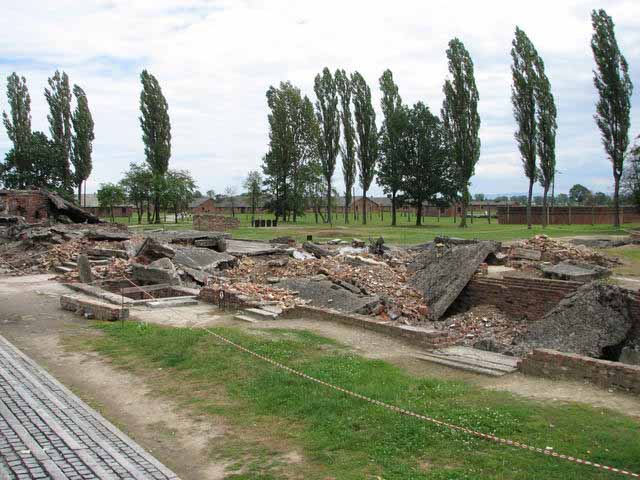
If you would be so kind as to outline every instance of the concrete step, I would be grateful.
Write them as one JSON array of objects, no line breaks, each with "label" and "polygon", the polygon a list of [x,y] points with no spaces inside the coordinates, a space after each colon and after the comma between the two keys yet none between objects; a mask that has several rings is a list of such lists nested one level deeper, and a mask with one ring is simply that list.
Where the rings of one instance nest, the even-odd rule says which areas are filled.
[{"label": "concrete step", "polygon": [[254,318],[247,315],[244,315],[239,313],[234,316],[235,319],[243,321],[250,323],[258,323],[259,321]]},{"label": "concrete step", "polygon": [[67,266],[58,265],[60,266],[55,266],[53,267],[54,271],[58,272],[59,273],[68,273],[72,272],[76,270],[75,268],[65,267]]},{"label": "concrete step", "polygon": [[175,298],[158,299],[153,301],[149,301],[145,304],[151,308],[169,308],[187,306],[197,305],[198,301],[192,297],[173,297]]},{"label": "concrete step", "polygon": [[261,308],[248,308],[243,310],[243,313],[253,317],[258,320],[272,320],[277,318],[278,314],[272,311],[265,310]]},{"label": "concrete step", "polygon": [[510,356],[498,354],[493,352],[488,352],[466,347],[451,347],[438,350],[416,354],[417,358],[459,369],[494,376],[500,376],[517,371],[518,358]]}]

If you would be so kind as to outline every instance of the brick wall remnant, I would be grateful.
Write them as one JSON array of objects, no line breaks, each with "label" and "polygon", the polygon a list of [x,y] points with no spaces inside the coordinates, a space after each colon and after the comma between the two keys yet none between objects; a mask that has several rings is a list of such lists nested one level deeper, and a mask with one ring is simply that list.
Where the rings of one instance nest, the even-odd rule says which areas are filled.
[{"label": "brick wall remnant", "polygon": [[240,227],[240,220],[236,218],[223,215],[200,213],[193,215],[193,228],[197,230],[206,231],[225,231],[235,229]]},{"label": "brick wall remnant", "polygon": [[531,353],[524,357],[519,364],[520,371],[525,375],[538,376],[555,379],[586,380],[602,388],[618,387],[636,393],[640,393],[640,366],[631,365],[574,354],[564,353],[548,349],[534,349]]},{"label": "brick wall remnant", "polygon": [[492,305],[498,308],[506,314],[514,318],[525,318],[530,321],[537,321],[550,311],[564,298],[578,289],[582,284],[577,282],[536,278],[508,277],[500,278],[489,278],[476,275],[467,285],[452,307],[456,310],[465,310],[477,305]]}]

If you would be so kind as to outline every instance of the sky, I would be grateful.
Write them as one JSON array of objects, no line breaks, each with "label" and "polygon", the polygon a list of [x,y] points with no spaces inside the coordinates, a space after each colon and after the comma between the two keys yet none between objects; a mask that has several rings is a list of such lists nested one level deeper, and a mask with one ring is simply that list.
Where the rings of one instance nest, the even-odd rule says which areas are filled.
[{"label": "sky", "polygon": [[[391,69],[405,104],[423,101],[437,114],[443,101],[442,86],[447,74],[446,46],[451,38],[460,37],[472,56],[480,99],[482,149],[471,188],[472,193],[501,194],[527,191],[527,183],[513,136],[515,128],[510,99],[510,50],[516,24],[526,32],[544,60],[558,108],[556,193],[566,191],[577,182],[595,191],[612,192],[612,174],[593,117],[597,96],[593,85],[590,11],[604,7],[614,20],[618,42],[630,65],[630,74],[636,89],[632,101],[632,139],[640,134],[640,1],[636,0],[541,0],[535,1],[399,0],[319,0],[221,0],[23,0],[3,4],[0,26],[0,109],[7,110],[4,79],[14,71],[26,77],[32,100],[32,128],[48,133],[47,108],[43,93],[49,77],[59,68],[86,91],[95,123],[94,166],[86,191],[95,191],[101,183],[118,181],[131,162],[145,161],[139,121],[140,72],[146,68],[158,78],[168,102],[172,128],[171,168],[190,169],[202,192],[234,186],[239,190],[248,171],[258,169],[268,146],[266,89],[288,79],[314,101],[313,78],[325,67],[360,71],[371,87],[379,127],[381,122],[379,79],[384,69]],[[0,159],[12,146],[3,128],[0,132]],[[338,163],[335,179],[338,191],[344,188]],[[372,194],[381,194],[381,189],[374,185]]]}]

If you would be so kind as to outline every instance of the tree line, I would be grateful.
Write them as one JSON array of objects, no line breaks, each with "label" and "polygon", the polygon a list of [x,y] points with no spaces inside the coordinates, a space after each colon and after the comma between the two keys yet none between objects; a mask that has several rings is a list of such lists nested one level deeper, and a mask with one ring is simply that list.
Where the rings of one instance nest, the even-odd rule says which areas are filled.
[{"label": "tree line", "polygon": [[50,138],[44,133],[37,131],[33,132],[31,126],[31,99],[25,77],[20,77],[14,72],[7,79],[7,95],[10,112],[3,112],[3,122],[9,138],[13,144],[13,148],[6,154],[4,163],[0,163],[0,182],[8,188],[22,189],[33,187],[45,187],[69,197],[73,196],[73,188],[77,188],[79,203],[83,187],[92,170],[92,146],[94,139],[94,124],[85,91],[76,83],[71,89],[68,74],[57,71],[48,80],[48,87],[43,91],[49,108],[48,119]]},{"label": "tree line", "polygon": [[[354,186],[357,180],[362,193],[362,223],[366,224],[366,198],[374,178],[391,201],[391,224],[396,226],[396,212],[399,205],[406,204],[416,207],[416,222],[420,225],[422,204],[458,204],[462,207],[460,226],[466,226],[466,212],[470,199],[469,188],[480,154],[478,91],[475,80],[473,61],[463,43],[457,38],[450,41],[447,50],[449,77],[443,85],[444,100],[439,115],[434,115],[422,101],[411,107],[404,105],[391,71],[387,69],[380,78],[382,121],[378,130],[369,86],[358,71],[349,74],[339,69],[333,73],[326,67],[314,81],[315,104],[289,81],[267,90],[269,133],[269,149],[262,162],[266,188],[272,197],[267,206],[279,217],[295,220],[306,208],[311,207],[327,222],[332,222],[332,200],[337,194],[333,186],[337,156],[342,158],[346,223],[349,218],[348,211],[352,206]],[[530,39],[522,29],[516,27],[511,52],[511,99],[517,128],[514,135],[522,161],[524,175],[528,180],[527,221],[530,229],[534,185],[539,182],[543,190],[541,204],[546,211],[549,205],[549,192],[554,190],[556,170],[557,109],[544,62]],[[627,191],[640,192],[637,156],[638,148],[629,152],[630,100],[633,88],[628,72],[628,65],[618,46],[612,19],[603,9],[591,12],[593,31],[591,46],[595,62],[594,85],[599,95],[594,118],[600,131],[605,152],[613,167],[614,187],[611,202],[614,208],[614,225],[619,226],[620,185]],[[632,160],[625,172],[624,161],[629,154]]]},{"label": "tree line", "polygon": [[[376,116],[371,97],[371,89],[360,72],[349,73],[339,69],[333,73],[327,68],[317,75],[314,82],[315,104],[289,81],[267,90],[269,134],[269,149],[263,160],[264,183],[270,196],[267,206],[279,219],[294,220],[310,207],[327,222],[332,222],[333,198],[338,195],[333,185],[337,156],[342,158],[342,171],[345,188],[345,222],[349,222],[349,210],[352,206],[354,186],[357,180],[362,192],[362,223],[367,224],[367,195],[375,176],[392,203],[392,225],[396,225],[396,210],[403,203],[414,205],[418,212],[416,220],[419,225],[424,202],[442,203],[460,199],[464,210],[469,201],[469,181],[474,172],[480,151],[478,103],[479,97],[474,77],[473,61],[460,39],[452,39],[446,52],[451,78],[446,80],[443,88],[445,97],[439,118],[421,101],[410,107],[403,103],[391,71],[387,69],[379,79],[383,117],[379,130],[376,124]],[[463,226],[467,220],[463,214],[461,221]]]}]

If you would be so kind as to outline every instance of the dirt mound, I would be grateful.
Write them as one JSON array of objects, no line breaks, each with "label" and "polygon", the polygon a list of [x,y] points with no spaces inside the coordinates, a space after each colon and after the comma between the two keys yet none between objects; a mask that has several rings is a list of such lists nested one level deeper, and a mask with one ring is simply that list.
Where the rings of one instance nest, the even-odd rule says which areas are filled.
[{"label": "dirt mound", "polygon": [[531,325],[528,332],[523,336],[517,350],[524,354],[534,348],[546,348],[598,358],[604,358],[616,360],[623,346],[630,341],[635,327],[640,320],[633,317],[631,306],[633,299],[631,292],[616,286],[596,283],[591,283],[580,288],[574,293],[563,300],[541,320]]}]

